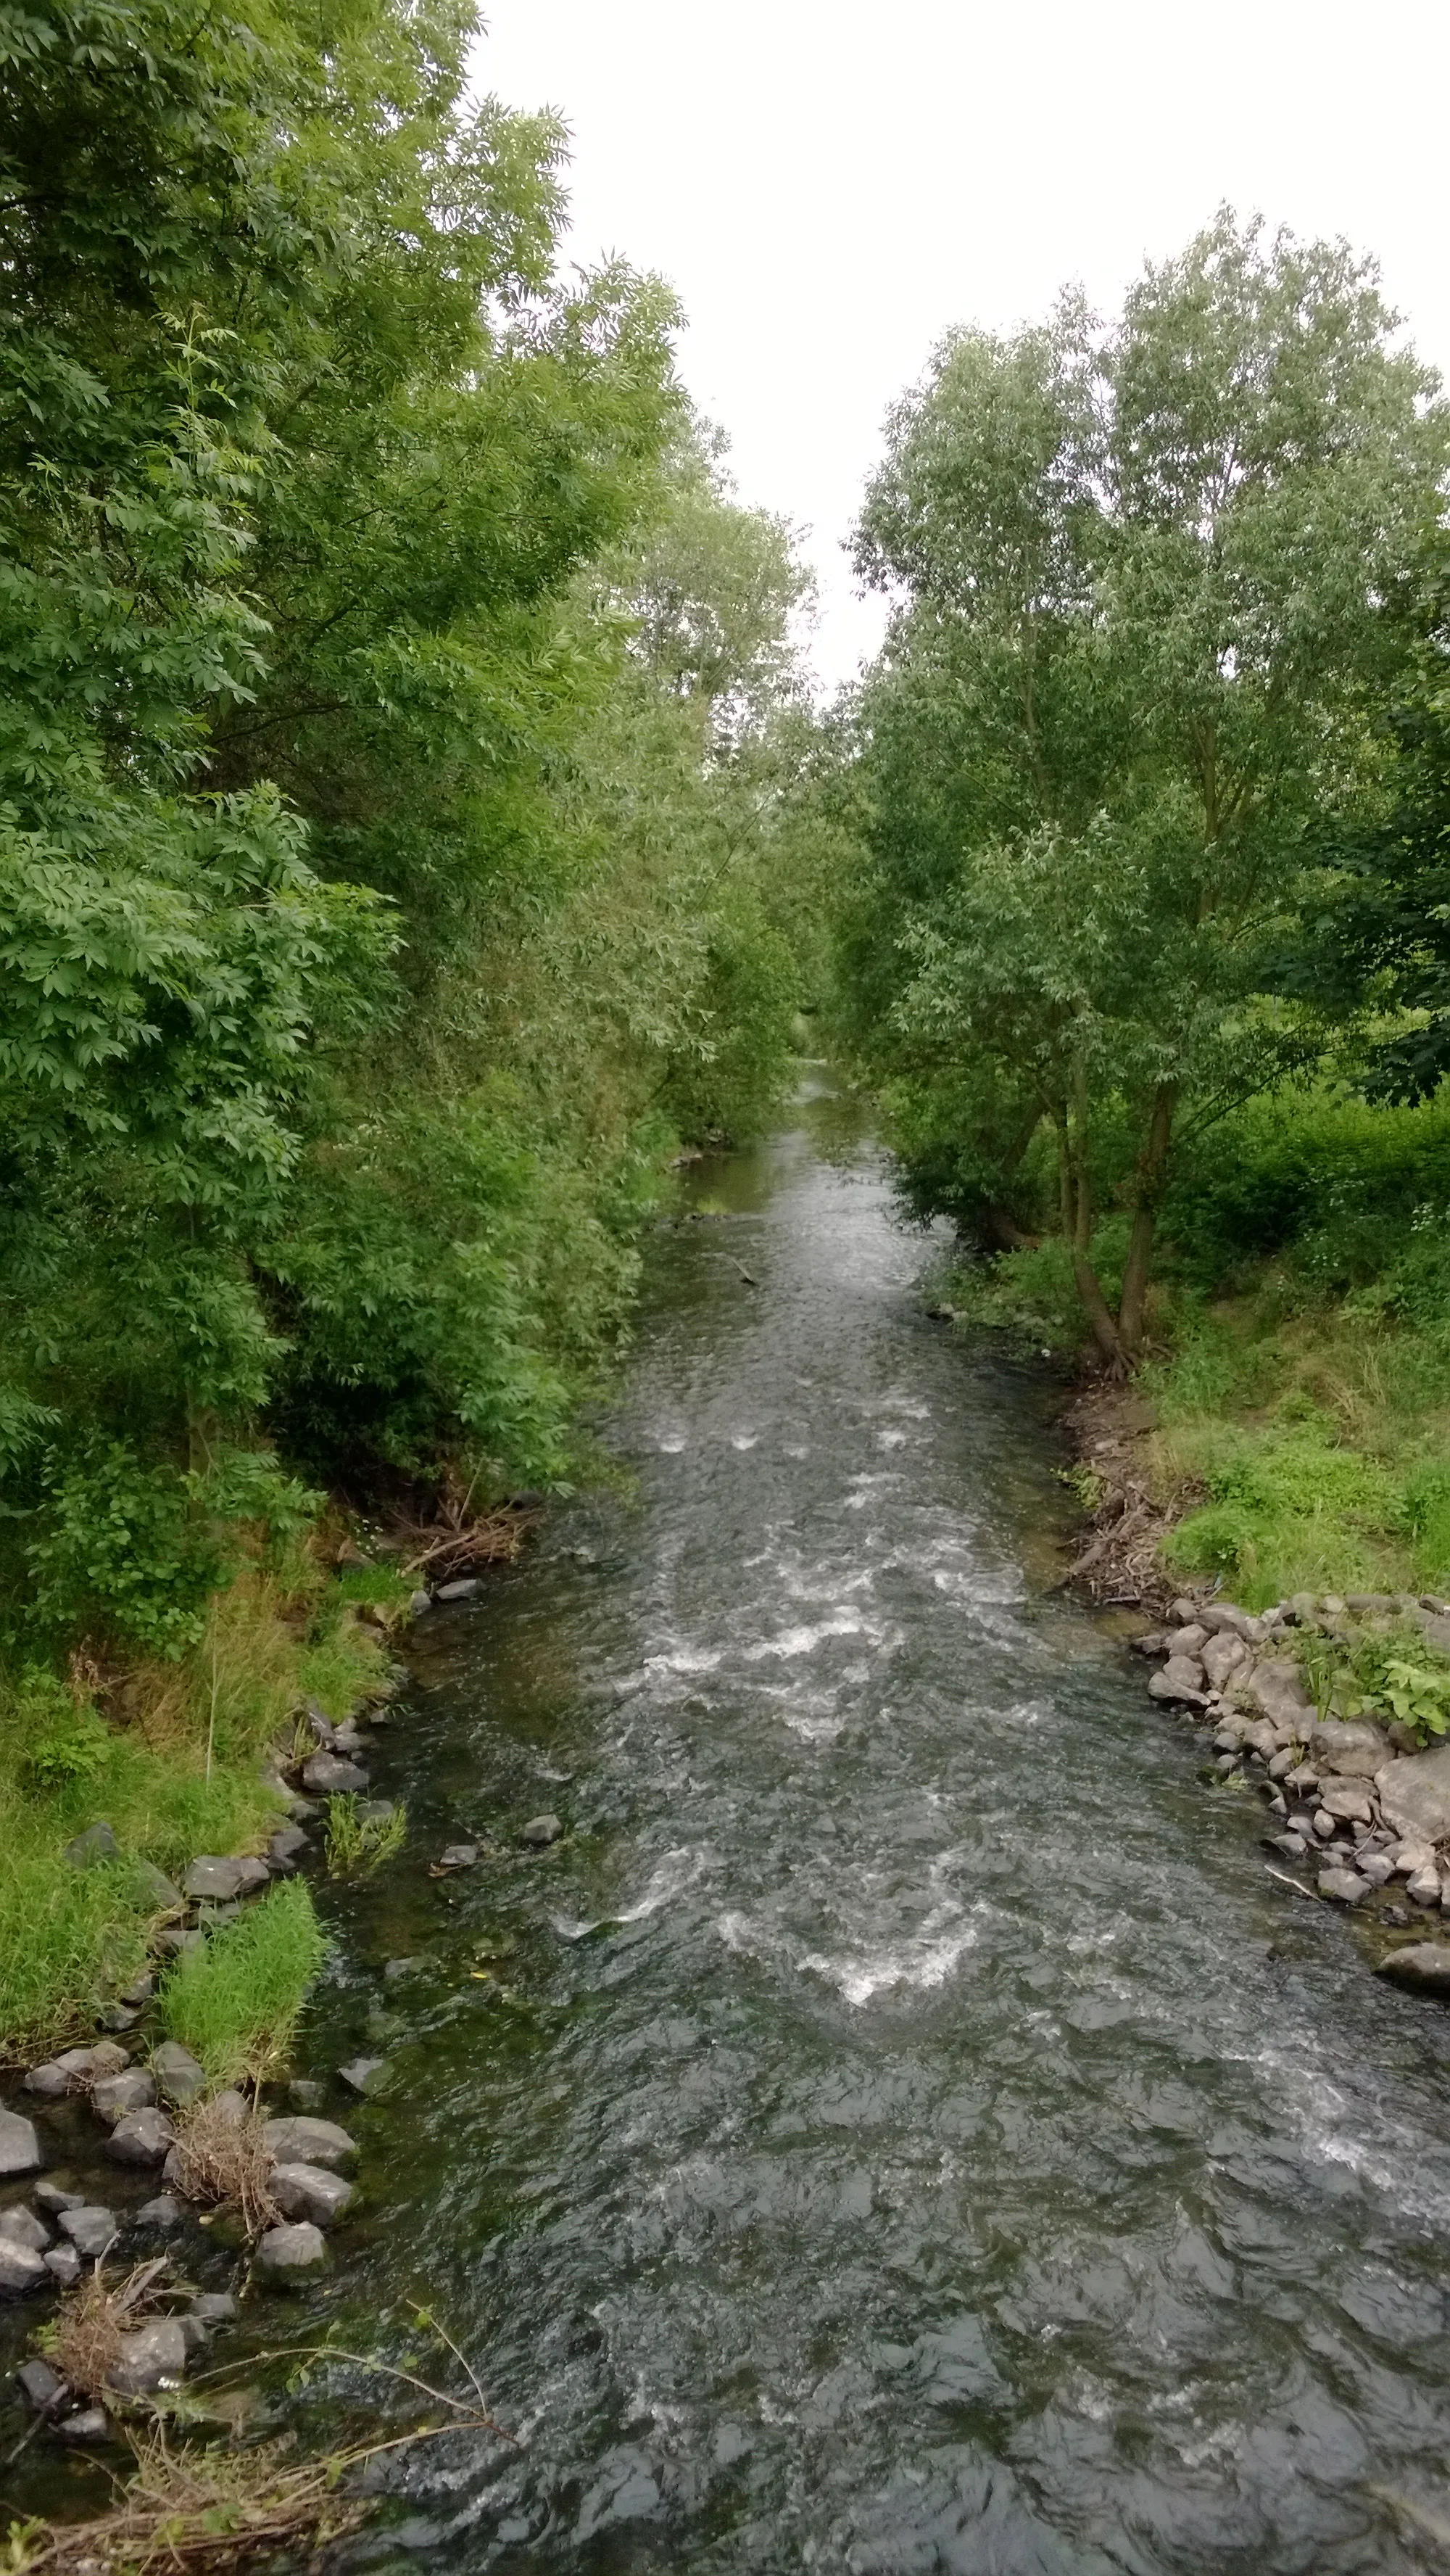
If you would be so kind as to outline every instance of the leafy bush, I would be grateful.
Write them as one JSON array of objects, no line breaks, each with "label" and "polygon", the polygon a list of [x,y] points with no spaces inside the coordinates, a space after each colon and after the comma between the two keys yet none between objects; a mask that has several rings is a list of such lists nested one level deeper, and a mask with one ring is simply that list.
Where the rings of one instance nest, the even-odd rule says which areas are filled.
[{"label": "leafy bush", "polygon": [[309,1990],[321,1967],[327,1947],[306,1884],[297,1879],[271,1889],[233,1921],[220,1927],[199,1951],[183,1953],[161,1987],[160,2014],[168,2035],[193,2051],[214,2087],[235,2083],[243,2077],[258,2078],[286,2058]]}]

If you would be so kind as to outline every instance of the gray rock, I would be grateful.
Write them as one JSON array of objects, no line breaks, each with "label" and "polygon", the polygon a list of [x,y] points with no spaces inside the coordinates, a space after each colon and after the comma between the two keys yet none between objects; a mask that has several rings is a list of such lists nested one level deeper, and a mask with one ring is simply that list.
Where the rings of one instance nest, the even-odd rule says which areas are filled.
[{"label": "gray rock", "polygon": [[476,1865],[480,1856],[479,1846],[469,1843],[458,1843],[447,1846],[440,1856],[438,1866],[443,1869],[456,1871],[470,1869]]},{"label": "gray rock", "polygon": [[1196,1658],[1184,1656],[1172,1656],[1161,1670],[1152,1676],[1149,1683],[1150,1695],[1176,1704],[1205,1705],[1204,1677],[1203,1668]]},{"label": "gray rock", "polygon": [[1230,1603],[1211,1603],[1197,1612],[1199,1623],[1211,1632],[1235,1634],[1249,1646],[1259,1643],[1263,1634],[1263,1621]]},{"label": "gray rock", "polygon": [[277,2164],[271,2172],[269,2188],[287,2219],[306,2219],[325,2229],[343,2216],[353,2197],[353,2187],[334,2171],[302,2162]]},{"label": "gray rock", "polygon": [[1435,1865],[1434,1845],[1414,1836],[1405,1838],[1392,1846],[1390,1854],[1393,1868],[1396,1873],[1407,1877],[1419,1870]]},{"label": "gray rock", "polygon": [[1438,1994],[1450,1999],[1450,1941],[1415,1942],[1396,1949],[1377,1964],[1376,1973],[1392,1981],[1423,1992]]},{"label": "gray rock", "polygon": [[[520,1839],[531,1847],[540,1848],[549,1846],[562,1837],[565,1829],[559,1818],[551,1813],[545,1813],[526,1821],[520,1830]],[[1163,1676],[1154,1676],[1155,1683]]]},{"label": "gray rock", "polygon": [[1293,1831],[1287,1831],[1267,1837],[1268,1846],[1281,1852],[1286,1858],[1297,1861],[1304,1857],[1308,1847],[1303,1836]]},{"label": "gray rock", "polygon": [[256,2267],[266,2277],[279,2281],[287,2281],[314,2273],[326,2264],[326,2245],[320,2229],[313,2222],[301,2221],[271,2230],[263,2236],[256,2250]]},{"label": "gray rock", "polygon": [[187,2343],[180,2318],[159,2316],[123,2339],[120,2358],[110,2371],[108,2384],[119,2395],[142,2395],[180,2384],[184,2379],[188,2361]]},{"label": "gray rock", "polygon": [[91,2101],[98,2115],[113,2125],[127,2114],[152,2105],[156,2102],[156,2084],[151,2075],[139,2069],[129,2069],[124,2072],[104,2079],[92,2088]]},{"label": "gray rock", "polygon": [[49,2287],[52,2278],[41,2253],[0,2235],[0,2297],[15,2298]]},{"label": "gray rock", "polygon": [[71,2191],[54,2183],[42,2182],[34,2187],[32,2196],[38,2206],[50,2216],[59,2217],[66,2211],[86,2205],[85,2195]]},{"label": "gray rock", "polygon": [[143,2005],[153,1997],[155,1989],[155,1976],[148,1970],[139,1976],[122,1992],[121,2001],[127,2005],[136,2006]]},{"label": "gray rock", "polygon": [[410,1597],[409,1606],[410,1613],[416,1620],[432,1608],[432,1595],[420,1587],[414,1590]]},{"label": "gray rock", "polygon": [[44,2251],[51,2241],[51,2231],[34,2212],[22,2204],[0,2210],[0,2237],[38,2253]]},{"label": "gray rock", "polygon": [[1368,1882],[1356,1872],[1345,1868],[1331,1868],[1320,1872],[1317,1882],[1319,1894],[1332,1901],[1352,1906],[1360,1902],[1369,1892]]},{"label": "gray rock", "polygon": [[46,2269],[62,2289],[72,2287],[80,2277],[81,2258],[76,2248],[67,2243],[50,2248],[42,2258]]},{"label": "gray rock", "polygon": [[1320,1772],[1310,1763],[1304,1762],[1290,1769],[1284,1776],[1286,1789],[1299,1797],[1305,1796],[1311,1791],[1317,1790],[1320,1784]]},{"label": "gray rock", "polygon": [[22,2362],[14,2374],[27,2400],[37,2412],[55,2408],[70,2395],[68,2383],[43,2359],[36,2357]]},{"label": "gray rock", "polygon": [[22,2176],[42,2169],[43,2160],[36,2131],[32,2122],[21,2115],[0,2108],[0,2179]]},{"label": "gray rock", "polygon": [[161,2110],[153,2107],[141,2109],[122,2118],[112,2132],[104,2151],[119,2162],[137,2166],[150,2166],[162,2163],[174,2142],[175,2134],[170,2122]]},{"label": "gray rock", "polygon": [[193,1900],[227,1903],[266,1884],[270,1875],[265,1862],[251,1855],[201,1855],[188,1867],[183,1884],[186,1896]]},{"label": "gray rock", "polygon": [[1310,1751],[1322,1774],[1326,1772],[1373,1779],[1390,1757],[1390,1748],[1382,1729],[1366,1721],[1315,1720],[1309,1733]]},{"label": "gray rock", "polygon": [[1376,1852],[1357,1855],[1357,1866],[1369,1882],[1376,1887],[1385,1885],[1392,1876],[1392,1865],[1387,1854]]},{"label": "gray rock", "polygon": [[1315,1812],[1313,1819],[1313,1831],[1322,1840],[1326,1841],[1332,1838],[1335,1831],[1335,1821],[1326,1811],[1321,1808]]},{"label": "gray rock", "polygon": [[1291,1747],[1276,1750],[1268,1762],[1269,1779],[1279,1782],[1284,1782],[1297,1767],[1295,1755]]},{"label": "gray rock", "polygon": [[1415,1871],[1407,1880],[1406,1892],[1414,1902],[1427,1906],[1439,1905],[1441,1890],[1438,1870],[1432,1864]]},{"label": "gray rock", "polygon": [[320,1750],[304,1764],[302,1775],[306,1787],[320,1795],[346,1794],[364,1790],[368,1785],[369,1775],[363,1768],[345,1757]]},{"label": "gray rock", "polygon": [[1167,1634],[1163,1642],[1163,1650],[1170,1659],[1177,1654],[1197,1658],[1206,1643],[1210,1632],[1197,1621],[1182,1625]]},{"label": "gray rock", "polygon": [[68,2051],[64,2056],[29,2069],[25,2079],[26,2090],[45,2100],[55,2100],[82,2091],[90,2081],[94,2051],[87,2049]]},{"label": "gray rock", "polygon": [[427,1959],[420,1955],[409,1955],[389,1960],[384,1966],[383,1975],[386,1982],[393,1983],[423,1971],[427,1965]]},{"label": "gray rock", "polygon": [[100,2445],[111,2441],[114,2437],[110,2421],[102,2407],[91,2407],[60,2417],[55,2426],[56,2437],[65,2443],[76,2446]]},{"label": "gray rock", "polygon": [[140,2017],[139,2008],[129,2007],[118,2001],[111,2001],[102,2005],[97,2015],[98,2024],[107,2032],[118,2033],[131,2030]]},{"label": "gray rock", "polygon": [[210,2328],[235,2319],[238,2311],[236,2298],[228,2293],[211,2292],[199,2294],[191,2300],[189,2313]]},{"label": "gray rock", "polygon": [[190,2312],[186,2312],[176,2319],[180,2327],[189,2361],[194,2359],[208,2347],[210,2340],[209,2331],[205,2323]]},{"label": "gray rock", "polygon": [[309,1847],[309,1838],[301,1826],[291,1824],[279,1830],[268,1845],[268,1857],[274,1870],[289,1873],[295,1871],[301,1854]]},{"label": "gray rock", "polygon": [[63,1856],[71,1866],[83,1870],[104,1862],[120,1858],[120,1847],[109,1823],[101,1819],[65,1845]]},{"label": "gray rock", "polygon": [[1450,1742],[1411,1758],[1396,1758],[1377,1773],[1376,1782],[1386,1823],[1399,1834],[1434,1844],[1450,1837]]},{"label": "gray rock", "polygon": [[263,2133],[265,2147],[277,2162],[304,2162],[334,2169],[358,2153],[356,2143],[343,2128],[327,2120],[304,2116],[292,2116],[267,2121]]},{"label": "gray rock", "polygon": [[99,2259],[120,2232],[119,2221],[113,2211],[101,2205],[86,2204],[62,2213],[59,2222],[62,2232],[80,2255],[90,2260]]},{"label": "gray rock", "polygon": [[165,2234],[173,2232],[184,2223],[186,2212],[181,2202],[168,2190],[144,2203],[136,2212],[134,2223],[138,2229]]},{"label": "gray rock", "polygon": [[1321,1787],[1321,1808],[1335,1818],[1367,1824],[1372,1823],[1375,1810],[1367,1781],[1360,1778],[1340,1776],[1326,1780]]},{"label": "gray rock", "polygon": [[353,2091],[363,2097],[379,2090],[387,2072],[387,2061],[382,2058],[359,2056],[338,2069],[340,2079]]},{"label": "gray rock", "polygon": [[1207,1679],[1212,1688],[1222,1691],[1236,1674],[1245,1673],[1250,1659],[1249,1651],[1242,1639],[1230,1631],[1223,1631],[1209,1638],[1203,1646],[1200,1659]]},{"label": "gray rock", "polygon": [[205,2089],[206,2079],[204,2070],[193,2054],[178,2042],[168,2040],[160,2044],[153,2052],[151,2061],[152,2071],[163,2098],[175,2107],[186,2107],[199,2098]]},{"label": "gray rock", "polygon": [[297,2112],[314,2112],[324,2100],[324,2088],[321,2083],[310,2079],[297,2078],[290,2081],[287,2088],[287,2097]]},{"label": "gray rock", "polygon": [[446,1604],[470,1599],[477,1595],[482,1587],[480,1577],[457,1578],[435,1588],[434,1601]]},{"label": "gray rock", "polygon": [[206,1935],[200,1929],[193,1927],[187,1928],[171,1927],[161,1931],[158,1937],[159,1946],[177,1956],[197,1951],[204,1947]]},{"label": "gray rock", "polygon": [[147,1860],[133,1863],[133,1877],[155,1910],[171,1912],[179,1911],[184,1901],[180,1891],[164,1873]]},{"label": "gray rock", "polygon": [[245,2094],[239,2088],[229,2087],[220,2091],[213,2097],[211,2108],[220,2119],[233,2128],[241,2127],[249,2116],[252,2107]]},{"label": "gray rock", "polygon": [[1245,1695],[1272,1725],[1289,1728],[1294,1741],[1307,1742],[1314,1717],[1297,1665],[1284,1659],[1268,1658],[1255,1665],[1245,1684]]}]

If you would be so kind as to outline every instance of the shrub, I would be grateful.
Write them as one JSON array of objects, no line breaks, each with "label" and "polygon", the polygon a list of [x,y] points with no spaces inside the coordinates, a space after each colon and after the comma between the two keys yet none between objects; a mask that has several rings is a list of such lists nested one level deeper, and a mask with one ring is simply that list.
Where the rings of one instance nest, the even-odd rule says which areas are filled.
[{"label": "shrub", "polygon": [[306,1885],[295,1881],[272,1889],[235,1920],[218,1929],[202,1949],[182,1955],[162,1987],[159,2011],[168,2035],[193,2051],[214,2086],[230,2085],[245,2077],[255,2079],[285,2060],[308,1992],[322,1964],[326,1946]]}]

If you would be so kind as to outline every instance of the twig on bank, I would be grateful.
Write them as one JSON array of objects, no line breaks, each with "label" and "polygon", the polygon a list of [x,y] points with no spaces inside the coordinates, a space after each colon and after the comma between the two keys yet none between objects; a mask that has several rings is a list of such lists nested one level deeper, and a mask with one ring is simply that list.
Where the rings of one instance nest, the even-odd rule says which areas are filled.
[{"label": "twig on bank", "polygon": [[1307,1888],[1286,1873],[1269,1864],[1264,1864],[1268,1875],[1291,1889],[1295,1894],[1308,1901],[1317,1902],[1325,1901],[1316,1889]]}]

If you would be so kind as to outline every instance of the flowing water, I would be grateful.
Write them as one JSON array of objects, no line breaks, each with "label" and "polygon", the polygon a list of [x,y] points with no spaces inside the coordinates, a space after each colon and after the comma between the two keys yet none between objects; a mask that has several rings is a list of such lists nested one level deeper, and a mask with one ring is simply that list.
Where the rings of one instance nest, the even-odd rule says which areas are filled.
[{"label": "flowing water", "polygon": [[[607,1437],[635,1481],[559,1516],[521,1567],[417,1631],[417,1689],[396,1716],[375,1784],[408,1798],[417,1855],[473,1830],[495,1853],[466,1878],[431,1880],[407,1857],[344,1904],[351,1964],[327,1993],[312,2044],[319,2067],[363,2046],[392,2051],[393,2091],[356,2111],[370,2206],[344,2236],[328,2309],[344,2341],[395,2351],[410,2300],[427,2305],[473,2359],[521,2451],[463,2435],[416,2457],[403,2478],[417,2519],[378,2561],[466,2571],[878,2571],[880,2576],[1411,2570],[1445,2563],[1450,2019],[1368,1975],[1348,1924],[1266,1876],[1258,1801],[1204,1790],[1204,1739],[1147,1698],[1141,1665],[1049,1586],[1066,1507],[1034,1378],[928,1322],[914,1284],[931,1249],[894,1223],[886,1171],[844,1104],[820,1097],[766,1150],[708,1166],[697,1184],[727,1211],[660,1231],[631,1376]],[[551,1807],[570,1829],[551,1853],[525,1855],[516,1828]]]}]

